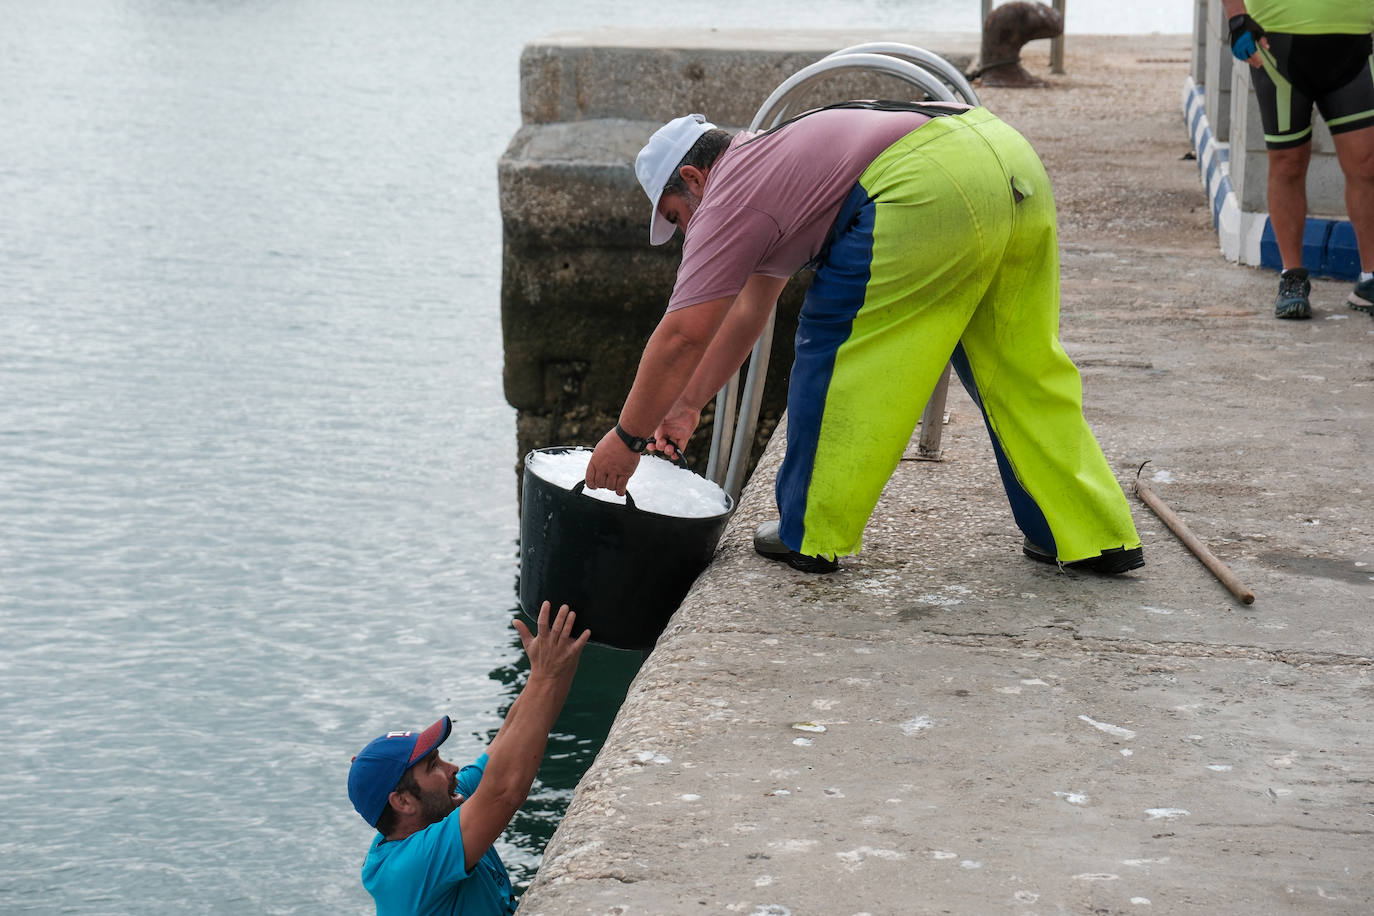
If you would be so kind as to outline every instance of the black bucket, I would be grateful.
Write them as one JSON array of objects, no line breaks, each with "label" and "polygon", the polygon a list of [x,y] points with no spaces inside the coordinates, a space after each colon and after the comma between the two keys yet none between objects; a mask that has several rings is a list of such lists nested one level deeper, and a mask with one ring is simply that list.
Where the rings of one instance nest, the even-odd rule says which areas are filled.
[{"label": "black bucket", "polygon": [[[625,506],[585,496],[582,481],[568,490],[529,471],[529,456],[525,457],[520,530],[521,555],[519,597],[524,614],[535,620],[542,602],[548,600],[554,610],[566,603],[576,614],[576,633],[590,627],[593,642],[621,649],[650,650],[693,583],[710,562],[734,504],[724,493],[726,509],[718,515],[698,518],[670,516],[638,509],[633,502],[631,481]],[[562,454],[574,449],[561,447],[535,450],[547,454]]]}]

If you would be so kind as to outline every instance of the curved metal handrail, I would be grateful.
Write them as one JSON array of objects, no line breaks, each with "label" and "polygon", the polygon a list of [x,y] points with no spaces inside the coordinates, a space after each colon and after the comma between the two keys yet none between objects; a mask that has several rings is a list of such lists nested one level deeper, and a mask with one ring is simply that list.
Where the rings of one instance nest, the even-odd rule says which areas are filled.
[{"label": "curved metal handrail", "polygon": [[[955,90],[967,104],[978,105],[977,96],[962,75],[944,59],[918,47],[897,43],[875,42],[842,49],[794,73],[773,91],[757,112],[749,129],[753,131],[782,122],[794,97],[832,73],[848,70],[866,70],[890,74],[924,91],[928,97],[943,101],[956,101]],[[736,373],[718,394],[706,476],[724,488],[737,503],[757,423],[771,350],[775,316],[771,314],[751,353],[742,397],[739,393],[740,373]],[[729,454],[728,464],[722,469],[721,454]]]},{"label": "curved metal handrail", "polygon": [[924,91],[928,97],[943,101],[957,101],[949,87],[941,80],[933,77],[929,71],[919,63],[884,53],[853,52],[829,56],[799,70],[777,87],[759,109],[749,129],[757,130],[775,126],[785,119],[788,106],[793,97],[835,72],[846,70],[858,70],[886,73],[904,80]]},{"label": "curved metal handrail", "polygon": [[976,92],[963,73],[943,57],[919,47],[897,42],[869,42],[842,49],[828,55],[826,59],[850,54],[865,53],[882,54],[909,61],[923,67],[938,76],[961,102],[977,106],[979,102]]}]

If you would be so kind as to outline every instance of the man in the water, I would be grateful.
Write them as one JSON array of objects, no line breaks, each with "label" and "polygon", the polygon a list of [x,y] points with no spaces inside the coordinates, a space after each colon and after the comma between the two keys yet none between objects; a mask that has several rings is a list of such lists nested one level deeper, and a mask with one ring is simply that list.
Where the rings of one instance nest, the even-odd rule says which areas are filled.
[{"label": "man in the water", "polygon": [[438,749],[451,733],[451,721],[447,715],[423,731],[395,731],[374,739],[353,760],[348,779],[349,796],[360,815],[378,831],[362,867],[362,883],[375,899],[378,914],[435,914],[473,916],[514,913],[515,905],[508,873],[493,845],[526,799],[542,759],[549,734],[568,694],[589,629],[572,639],[574,615],[564,604],[550,625],[550,604],[544,601],[538,618],[538,634],[534,636],[520,619],[513,621],[531,663],[528,679],[486,752],[462,769],[438,756]]}]

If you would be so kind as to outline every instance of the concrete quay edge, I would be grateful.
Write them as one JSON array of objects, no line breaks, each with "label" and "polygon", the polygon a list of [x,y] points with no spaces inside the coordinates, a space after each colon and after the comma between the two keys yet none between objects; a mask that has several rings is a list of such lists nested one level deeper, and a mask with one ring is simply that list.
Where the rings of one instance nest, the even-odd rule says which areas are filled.
[{"label": "concrete quay edge", "polygon": [[[877,40],[896,41],[927,48],[951,61],[960,71],[969,69],[978,49],[977,35],[911,32],[875,34],[872,30],[782,30],[595,30],[561,32],[528,44],[521,55],[521,114],[524,125],[621,118],[659,123],[698,110],[716,123],[737,128],[747,126],[770,91],[799,69],[839,49]],[[823,81],[830,98],[860,98],[901,92],[905,84],[890,77],[835,74]],[[794,110],[805,110],[819,95],[799,95]]]},{"label": "concrete quay edge", "polygon": [[880,39],[908,43],[931,49],[944,48],[960,54],[976,54],[981,40],[978,33],[918,30],[888,31],[876,36],[873,29],[694,29],[624,28],[610,29],[596,27],[591,29],[568,29],[556,31],[530,43],[530,47],[616,47],[630,49],[698,49],[742,51],[807,51],[827,54],[841,47]]},{"label": "concrete quay edge", "polygon": [[[1311,322],[1273,319],[1274,274],[1227,262],[1217,251],[1210,207],[1177,105],[1187,73],[1189,36],[1071,37],[1062,78],[1029,54],[1026,66],[1051,82],[1045,91],[979,90],[987,106],[1029,137],[1057,186],[1062,252],[1062,342],[1083,373],[1086,415],[1127,493],[1146,548],[1147,567],[1116,579],[1065,573],[1023,558],[978,411],[953,385],[941,462],[901,461],[866,531],[864,550],[833,577],[811,577],[754,555],[750,532],[773,512],[771,486],[784,446],[775,435],[715,556],[636,677],[609,737],[580,786],[519,909],[520,914],[742,914],[1363,913],[1374,911],[1374,635],[1374,493],[1369,456],[1374,445],[1374,320],[1344,306],[1348,283],[1314,279]],[[1131,492],[1140,466],[1144,479],[1258,596],[1251,607],[1236,601]]]}]

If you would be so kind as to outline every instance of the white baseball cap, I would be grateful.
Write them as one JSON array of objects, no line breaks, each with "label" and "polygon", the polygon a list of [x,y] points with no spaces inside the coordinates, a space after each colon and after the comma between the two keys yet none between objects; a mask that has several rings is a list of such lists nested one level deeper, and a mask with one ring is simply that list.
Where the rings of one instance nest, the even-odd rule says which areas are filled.
[{"label": "white baseball cap", "polygon": [[661,245],[672,237],[675,226],[658,212],[657,207],[664,187],[672,177],[677,166],[695,143],[706,132],[716,127],[701,114],[692,114],[671,120],[655,132],[637,156],[635,164],[636,176],[651,202],[650,240],[652,245]]}]

